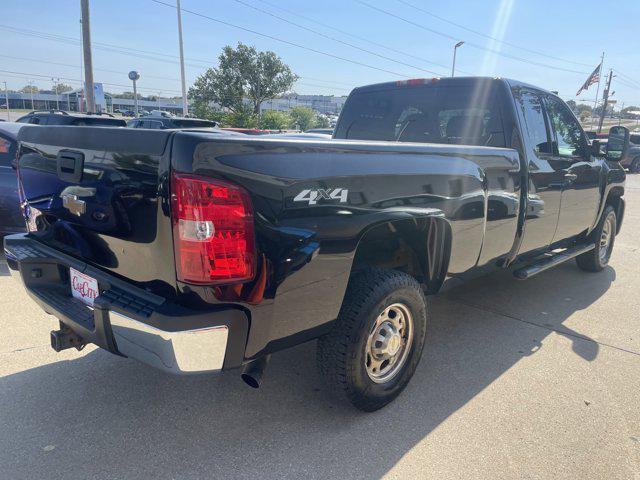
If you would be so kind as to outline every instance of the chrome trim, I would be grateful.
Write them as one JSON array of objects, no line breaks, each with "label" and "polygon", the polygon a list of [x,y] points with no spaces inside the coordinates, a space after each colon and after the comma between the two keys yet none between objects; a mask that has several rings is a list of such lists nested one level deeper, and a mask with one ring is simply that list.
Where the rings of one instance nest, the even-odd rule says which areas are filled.
[{"label": "chrome trim", "polygon": [[109,313],[112,331],[118,351],[124,355],[165,371],[176,374],[214,372],[222,369],[224,361],[228,336],[228,326],[214,326],[200,329],[168,332],[143,323],[111,310]]}]

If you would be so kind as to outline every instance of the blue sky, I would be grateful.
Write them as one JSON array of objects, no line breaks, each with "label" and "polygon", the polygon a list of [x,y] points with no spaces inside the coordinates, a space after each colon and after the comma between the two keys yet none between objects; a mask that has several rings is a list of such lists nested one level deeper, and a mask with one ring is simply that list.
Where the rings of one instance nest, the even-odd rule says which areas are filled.
[{"label": "blue sky", "polygon": [[[457,38],[468,42],[458,50],[457,74],[484,74],[510,77],[557,91],[566,99],[571,98],[606,51],[605,69],[613,68],[621,73],[612,83],[619,103],[640,105],[640,41],[638,35],[640,0],[622,0],[611,2],[584,0],[463,0],[449,1],[399,0],[330,0],[326,1],[262,0],[182,0],[182,8],[365,65],[361,65],[286,44],[185,12],[183,18],[187,79],[189,84],[210,65],[214,65],[223,46],[241,41],[261,49],[273,50],[284,59],[301,78],[295,89],[299,93],[347,94],[353,86],[396,79],[450,75],[452,46]],[[133,68],[141,72],[140,91],[145,94],[179,95],[176,11],[151,0],[90,0],[94,56],[95,80],[104,82],[106,91],[128,90],[127,72]],[[0,53],[0,82],[6,80],[10,88],[21,88],[30,79],[41,88],[50,88],[52,77],[59,77],[76,87],[80,81],[79,0],[0,0],[3,12],[0,28],[3,47]],[[325,34],[320,36],[248,7],[243,2]],[[374,45],[292,15],[285,9],[378,44]],[[594,100],[594,86],[577,99]],[[326,37],[332,37],[378,54],[367,53]],[[461,26],[506,42],[502,43],[466,30]],[[383,13],[375,8],[384,10],[397,17]],[[174,5],[175,0],[161,0]]]}]

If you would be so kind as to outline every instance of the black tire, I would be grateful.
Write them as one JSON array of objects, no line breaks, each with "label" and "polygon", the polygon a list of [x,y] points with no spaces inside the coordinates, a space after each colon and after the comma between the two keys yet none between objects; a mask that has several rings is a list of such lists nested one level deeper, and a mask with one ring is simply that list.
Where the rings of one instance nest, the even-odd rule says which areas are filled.
[{"label": "black tire", "polygon": [[640,173],[640,156],[635,158],[634,158],[629,168],[629,172],[632,173]]},{"label": "black tire", "polygon": [[[593,272],[598,272],[604,269],[608,263],[612,252],[615,241],[615,237],[617,225],[617,220],[615,210],[611,205],[607,205],[602,215],[597,227],[592,234],[592,239],[596,245],[594,249],[581,255],[576,258],[577,263],[580,268],[586,271]],[[604,246],[601,240],[603,237],[603,232],[606,228],[612,230],[608,242]]]},{"label": "black tire", "polygon": [[[358,273],[351,278],[338,318],[332,331],[319,339],[317,347],[317,360],[320,372],[331,388],[342,398],[346,397],[357,409],[370,412],[381,408],[396,398],[406,386],[413,375],[421,357],[426,335],[427,312],[425,296],[420,285],[413,277],[399,271],[370,268]],[[380,314],[398,305],[402,306],[412,319],[411,338],[402,340],[402,353],[403,361],[398,360],[395,374],[385,382],[378,383],[385,379],[372,380],[367,370],[372,368],[367,352],[370,345],[368,341]]]}]

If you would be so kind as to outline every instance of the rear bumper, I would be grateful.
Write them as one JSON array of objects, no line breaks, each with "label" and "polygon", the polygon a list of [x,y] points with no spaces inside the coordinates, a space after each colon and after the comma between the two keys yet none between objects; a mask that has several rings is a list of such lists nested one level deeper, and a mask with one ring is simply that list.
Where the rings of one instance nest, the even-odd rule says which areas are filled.
[{"label": "rear bumper", "polygon": [[[133,358],[164,371],[175,374],[209,373],[242,366],[249,322],[245,312],[233,306],[222,306],[204,311],[187,309],[62,253],[22,234],[5,237],[4,250],[11,273],[22,282],[31,298],[42,307],[44,311],[55,316],[66,326],[89,343],[95,344],[115,354]],[[72,297],[68,276],[70,267],[97,279],[100,292],[92,308]]]}]

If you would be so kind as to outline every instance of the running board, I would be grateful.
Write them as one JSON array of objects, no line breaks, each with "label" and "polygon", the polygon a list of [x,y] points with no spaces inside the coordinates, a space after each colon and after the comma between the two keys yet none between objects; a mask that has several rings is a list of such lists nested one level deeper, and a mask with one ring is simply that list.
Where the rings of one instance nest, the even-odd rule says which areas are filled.
[{"label": "running board", "polygon": [[515,270],[512,275],[521,280],[526,280],[544,271],[574,258],[595,248],[595,244],[586,244],[567,249],[561,252],[553,254],[525,267]]}]

